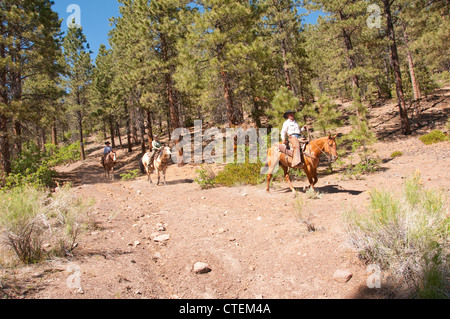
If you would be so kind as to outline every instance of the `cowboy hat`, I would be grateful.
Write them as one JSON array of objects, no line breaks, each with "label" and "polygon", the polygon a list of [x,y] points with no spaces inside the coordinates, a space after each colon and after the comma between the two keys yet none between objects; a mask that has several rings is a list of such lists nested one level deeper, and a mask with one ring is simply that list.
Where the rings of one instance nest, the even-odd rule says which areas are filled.
[{"label": "cowboy hat", "polygon": [[108,141],[104,143],[106,144],[104,145],[112,144]]},{"label": "cowboy hat", "polygon": [[288,118],[288,115],[292,113],[293,114],[297,113],[297,112],[292,110],[288,110],[288,111],[284,113],[283,117],[286,119]]}]

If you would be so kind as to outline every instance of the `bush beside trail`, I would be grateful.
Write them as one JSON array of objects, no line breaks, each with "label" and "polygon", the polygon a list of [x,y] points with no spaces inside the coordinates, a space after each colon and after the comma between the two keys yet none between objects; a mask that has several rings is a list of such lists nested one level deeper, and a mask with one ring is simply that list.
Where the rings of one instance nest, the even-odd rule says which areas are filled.
[{"label": "bush beside trail", "polygon": [[376,264],[400,282],[406,283],[413,291],[413,295],[420,298],[448,298],[450,294],[448,282],[449,274],[448,259],[450,255],[449,237],[450,222],[445,205],[446,201],[444,194],[437,190],[428,190],[424,187],[418,172],[405,183],[403,193],[398,197],[385,190],[372,190],[368,213],[350,212],[345,215],[346,229],[351,242],[359,252],[360,258],[370,264]]},{"label": "bush beside trail", "polygon": [[52,144],[48,144],[45,146],[45,150],[40,150],[35,143],[25,143],[21,153],[12,163],[12,172],[4,180],[2,189],[9,189],[26,185],[31,185],[35,187],[42,186],[49,186],[51,185],[56,174],[54,167],[60,165],[74,162],[80,159],[79,142],[75,142],[74,144],[58,146]]},{"label": "bush beside trail", "polygon": [[[27,185],[0,192],[0,242],[12,250],[20,261],[26,264],[32,264],[56,257],[63,257],[69,254],[76,246],[76,240],[80,231],[89,224],[88,211],[88,205],[81,200],[72,196],[70,192],[70,186],[61,187],[56,193],[50,194],[46,189]],[[5,259],[0,261],[1,265],[6,263]]]}]

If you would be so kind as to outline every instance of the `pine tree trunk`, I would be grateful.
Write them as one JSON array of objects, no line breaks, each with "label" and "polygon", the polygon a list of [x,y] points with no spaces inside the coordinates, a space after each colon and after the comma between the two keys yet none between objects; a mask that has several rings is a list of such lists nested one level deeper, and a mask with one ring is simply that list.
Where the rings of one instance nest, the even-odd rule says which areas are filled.
[{"label": "pine tree trunk", "polygon": [[115,128],[113,120],[111,116],[109,116],[108,120],[109,124],[110,132],[111,145],[114,150],[116,148],[115,139]]},{"label": "pine tree trunk", "polygon": [[[180,123],[179,118],[179,113],[175,103],[174,93],[172,81],[172,77],[170,71],[167,71],[165,75],[166,92],[168,104],[170,115],[170,120],[172,129],[179,128]],[[163,61],[166,63],[169,62],[169,56],[168,49],[169,51],[168,45],[166,40],[166,36],[163,32],[161,35],[160,33],[161,43],[161,49]]]},{"label": "pine tree trunk", "polygon": [[[20,70],[19,72],[15,72],[11,75],[11,79],[10,88],[12,97],[12,101],[19,102],[22,98],[22,78]],[[22,151],[22,127],[19,121],[15,120],[13,121],[14,147],[19,155]],[[12,59],[17,63],[21,64],[22,62],[14,53]]]},{"label": "pine tree trunk", "polygon": [[119,122],[116,122],[116,126],[117,134],[119,141],[120,148],[123,149],[123,145],[120,131],[120,126]]},{"label": "pine tree trunk", "polygon": [[172,81],[171,76],[170,74],[165,74],[166,91],[168,104],[169,108],[170,121],[170,125],[172,129],[175,129],[179,127],[179,116],[178,109],[176,106],[174,96]]},{"label": "pine tree trunk", "polygon": [[241,112],[235,107],[234,102],[233,90],[231,87],[229,78],[228,73],[224,69],[222,65],[221,72],[221,77],[223,85],[224,94],[224,98],[226,102],[227,115],[228,123],[231,127],[241,124],[243,120]]},{"label": "pine tree trunk", "polygon": [[17,154],[21,154],[22,150],[22,127],[19,121],[14,121],[13,127],[14,137],[14,147],[17,153]]},{"label": "pine tree trunk", "polygon": [[383,0],[385,17],[386,17],[387,27],[387,31],[390,42],[390,47],[391,61],[394,72],[395,82],[398,101],[399,112],[401,120],[401,130],[402,134],[407,135],[411,134],[411,130],[406,107],[402,82],[400,66],[395,35],[390,6],[390,0]]},{"label": "pine tree trunk", "polygon": [[130,114],[131,127],[131,131],[134,144],[135,145],[139,145],[138,136],[136,125],[136,108],[132,106]]},{"label": "pine tree trunk", "polygon": [[125,114],[129,114],[126,117],[126,127],[127,141],[128,153],[130,153],[132,152],[131,135],[131,130],[130,126],[131,124],[130,115],[128,111],[128,108],[125,104],[124,109]]},{"label": "pine tree trunk", "polygon": [[420,87],[415,74],[413,58],[412,53],[410,50],[409,45],[409,39],[408,35],[406,31],[406,26],[404,22],[401,22],[402,26],[406,50],[410,75],[413,93],[414,99],[416,101],[420,99],[421,99],[421,94]]},{"label": "pine tree trunk", "polygon": [[107,134],[106,120],[104,117],[103,122],[103,136],[106,140]]},{"label": "pine tree trunk", "polygon": [[149,146],[149,150],[152,151],[152,142],[154,138],[153,133],[152,115],[152,114],[148,109],[147,112],[147,132]]},{"label": "pine tree trunk", "polygon": [[56,119],[53,123],[52,128],[51,126],[52,138],[52,144],[54,145],[58,145],[57,128],[57,126]]},{"label": "pine tree trunk", "polygon": [[289,66],[287,58],[287,52],[286,43],[284,39],[281,42],[281,48],[283,60],[283,67],[285,78],[286,87],[291,91],[294,93],[292,89],[291,79],[289,70]]},{"label": "pine tree trunk", "polygon": [[[220,66],[220,74],[223,85],[224,99],[225,99],[228,123],[230,127],[241,124],[243,121],[243,116],[240,111],[236,109],[234,101],[233,90],[230,83],[229,75],[224,66],[225,60],[223,49],[226,45],[223,43],[221,43],[216,46],[215,50],[217,55]],[[222,24],[218,26],[220,32],[224,32]]]},{"label": "pine tree trunk", "polygon": [[145,124],[144,119],[143,112],[142,108],[138,108],[137,113],[138,117],[138,121],[140,133],[141,152],[142,154],[146,153],[145,138]]},{"label": "pine tree trunk", "polygon": [[86,160],[85,152],[84,147],[84,140],[83,131],[82,116],[81,111],[76,111],[77,118],[78,122],[79,134],[80,146],[81,156],[83,161]]},{"label": "pine tree trunk", "polygon": [[[344,44],[346,49],[346,57],[347,63],[349,70],[353,70],[357,67],[356,60],[353,54],[353,46],[349,32],[344,28],[342,30],[342,35],[344,40]],[[352,86],[352,95],[353,99],[361,98],[359,79],[358,75],[354,74],[351,76]],[[358,107],[356,107],[356,114],[359,119],[362,118]],[[342,12],[339,12],[341,20],[345,20],[345,17]]]},{"label": "pine tree trunk", "polygon": [[[4,179],[7,175],[11,173],[11,168],[8,131],[7,127],[9,119],[5,114],[0,113],[0,181],[2,185],[4,183]],[[7,83],[6,69],[2,67],[0,75],[0,102],[6,105],[8,104]],[[0,45],[0,57],[5,60],[6,57],[5,44],[2,42]],[[3,34],[4,22],[3,24],[3,20],[0,24],[0,34],[4,35]]]},{"label": "pine tree trunk", "polygon": [[40,127],[40,131],[41,147],[41,151],[45,152],[46,147],[45,146],[47,142],[46,143],[47,137],[45,129],[46,128]]},{"label": "pine tree trunk", "polygon": [[387,84],[387,90],[388,90],[387,94],[387,98],[390,99],[392,98],[391,85],[391,76],[389,66],[390,62],[389,64],[388,60],[391,57],[386,56],[384,59],[385,72]]},{"label": "pine tree trunk", "polygon": [[[0,174],[4,174],[7,175],[11,173],[11,166],[10,157],[9,142],[7,126],[8,122],[8,118],[4,115],[0,113]],[[1,179],[5,176],[0,176]]]}]

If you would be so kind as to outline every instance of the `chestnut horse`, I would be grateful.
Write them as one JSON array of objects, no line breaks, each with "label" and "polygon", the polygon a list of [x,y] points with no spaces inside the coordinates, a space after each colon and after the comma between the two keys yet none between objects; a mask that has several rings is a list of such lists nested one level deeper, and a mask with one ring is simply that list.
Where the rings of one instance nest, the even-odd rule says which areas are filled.
[{"label": "chestnut horse", "polygon": [[105,173],[105,177],[110,178],[110,173],[112,176],[113,181],[114,179],[114,166],[117,160],[116,159],[116,153],[114,150],[107,155],[106,156],[103,162],[103,166]]},{"label": "chestnut horse", "polygon": [[[303,169],[307,176],[310,184],[309,186],[314,192],[314,185],[318,182],[317,173],[317,168],[319,164],[319,158],[322,153],[332,160],[336,160],[338,157],[336,147],[337,147],[336,140],[337,134],[333,138],[330,133],[329,137],[324,137],[310,142],[307,146],[305,151],[302,155],[303,164],[299,165],[293,169]],[[285,179],[289,184],[291,191],[295,193],[295,190],[290,179],[289,174],[291,158],[287,155],[279,151],[278,144],[268,150],[267,162],[266,166],[269,169],[266,171],[267,177],[267,192],[269,192],[270,182],[273,176],[273,172],[278,162],[283,169]]]}]

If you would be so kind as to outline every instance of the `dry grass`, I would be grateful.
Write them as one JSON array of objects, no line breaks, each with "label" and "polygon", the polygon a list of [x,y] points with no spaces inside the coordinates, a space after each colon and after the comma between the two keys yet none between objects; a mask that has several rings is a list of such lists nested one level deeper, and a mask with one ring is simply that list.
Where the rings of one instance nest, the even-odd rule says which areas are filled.
[{"label": "dry grass", "polygon": [[0,243],[12,250],[20,261],[27,264],[40,262],[44,259],[56,256],[65,256],[71,252],[76,245],[76,239],[81,229],[87,220],[87,206],[82,202],[71,195],[69,187],[64,187],[54,194],[50,194],[45,190],[27,186],[0,193]]},{"label": "dry grass", "polygon": [[450,226],[445,197],[442,192],[435,190],[428,190],[424,188],[418,172],[405,183],[403,193],[396,197],[386,191],[375,190],[371,192],[371,200],[368,212],[362,214],[357,212],[350,212],[345,215],[346,229],[351,242],[357,249],[361,258],[368,263],[374,263],[414,290],[416,296],[426,298],[449,297],[448,277],[449,278],[448,260],[450,252],[448,238]]}]

